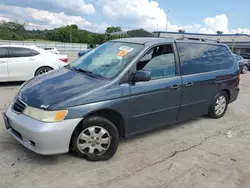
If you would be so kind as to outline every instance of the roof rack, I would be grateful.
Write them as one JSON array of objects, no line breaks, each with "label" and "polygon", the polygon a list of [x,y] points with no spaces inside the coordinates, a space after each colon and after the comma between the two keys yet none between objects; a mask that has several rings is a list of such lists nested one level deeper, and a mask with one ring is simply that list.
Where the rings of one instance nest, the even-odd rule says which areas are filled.
[{"label": "roof rack", "polygon": [[210,41],[218,43],[220,42],[218,38],[218,40],[208,39],[199,38],[185,37],[184,36],[175,40],[192,40],[205,42]]}]

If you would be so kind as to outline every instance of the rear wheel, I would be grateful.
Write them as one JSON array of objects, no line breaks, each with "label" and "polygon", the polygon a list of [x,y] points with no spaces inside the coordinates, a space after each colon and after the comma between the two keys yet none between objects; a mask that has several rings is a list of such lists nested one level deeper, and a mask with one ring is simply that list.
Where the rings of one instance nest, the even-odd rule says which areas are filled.
[{"label": "rear wheel", "polygon": [[246,74],[248,70],[248,66],[247,65],[243,65],[241,72],[242,74]]},{"label": "rear wheel", "polygon": [[35,76],[37,76],[48,72],[52,70],[54,70],[50,67],[42,67],[40,68],[36,71]]},{"label": "rear wheel", "polygon": [[213,118],[219,118],[223,117],[227,109],[228,105],[228,96],[226,92],[222,91],[218,93],[217,93],[215,97],[214,96],[214,100],[209,109],[209,113],[208,115]]},{"label": "rear wheel", "polygon": [[118,147],[119,141],[119,135],[117,129],[114,124],[105,118],[97,116],[93,116],[87,118],[76,128],[72,136],[71,143],[71,150],[77,153],[78,155],[86,157],[88,160],[93,161],[109,160],[115,153]]}]

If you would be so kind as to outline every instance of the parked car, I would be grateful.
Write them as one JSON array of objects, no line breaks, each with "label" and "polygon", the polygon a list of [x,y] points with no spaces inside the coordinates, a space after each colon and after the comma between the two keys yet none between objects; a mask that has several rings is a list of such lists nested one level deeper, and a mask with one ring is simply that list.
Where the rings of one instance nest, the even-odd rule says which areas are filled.
[{"label": "parked car", "polygon": [[71,150],[94,161],[110,159],[115,153],[119,143],[119,137],[127,138],[143,132],[159,128],[166,125],[204,115],[214,118],[221,118],[225,113],[229,104],[237,99],[239,91],[240,72],[237,62],[229,48],[224,44],[202,42],[186,40],[176,40],[164,38],[154,38],[133,38],[119,39],[107,42],[63,68],[49,73],[41,77],[36,77],[24,83],[14,100],[10,104],[4,117],[6,127],[13,137],[26,147],[37,153],[47,155],[65,153]]},{"label": "parked car", "polygon": [[249,69],[249,63],[247,59],[245,59],[241,56],[235,54],[235,57],[238,62],[240,68],[240,72],[243,74],[246,74]]},{"label": "parked car", "polygon": [[51,52],[55,54],[60,54],[60,53],[57,49],[56,47],[45,47],[44,50]]},{"label": "parked car", "polygon": [[87,49],[82,51],[81,50],[78,54],[78,57],[80,57],[84,55],[93,49]]},{"label": "parked car", "polygon": [[239,55],[241,56],[245,59],[248,59],[250,62],[250,53],[243,53]]},{"label": "parked car", "polygon": [[29,79],[33,77],[61,67],[67,65],[67,64],[56,55],[34,46],[11,45],[0,45],[0,82],[11,81],[24,81]]}]

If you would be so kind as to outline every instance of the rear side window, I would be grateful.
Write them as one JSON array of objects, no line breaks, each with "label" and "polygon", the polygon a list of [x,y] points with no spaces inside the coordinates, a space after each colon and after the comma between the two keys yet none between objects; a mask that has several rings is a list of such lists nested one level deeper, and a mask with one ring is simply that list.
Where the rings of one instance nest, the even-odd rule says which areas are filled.
[{"label": "rear side window", "polygon": [[192,43],[177,43],[177,46],[179,53],[181,65],[181,71],[182,75],[194,74],[199,73],[208,72],[218,70],[231,68],[233,66],[234,60],[234,59],[229,50],[224,46],[208,44]]},{"label": "rear side window", "polygon": [[7,56],[7,48],[5,47],[0,47],[0,58],[6,58]]},{"label": "rear side window", "polygon": [[34,56],[41,54],[35,50],[31,49],[32,53],[31,51],[33,57]]},{"label": "rear side window", "polygon": [[38,52],[32,49],[17,47],[11,47],[10,54],[9,56],[12,57],[29,57],[34,56],[39,54]]}]

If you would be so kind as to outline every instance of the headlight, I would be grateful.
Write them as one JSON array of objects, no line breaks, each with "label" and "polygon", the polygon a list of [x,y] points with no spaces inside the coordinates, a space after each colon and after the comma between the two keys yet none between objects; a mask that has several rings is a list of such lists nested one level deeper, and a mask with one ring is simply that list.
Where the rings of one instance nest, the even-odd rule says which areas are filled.
[{"label": "headlight", "polygon": [[24,114],[34,119],[44,122],[58,122],[64,120],[68,112],[67,110],[53,111],[47,111],[40,109],[32,107],[26,107],[24,111]]}]

